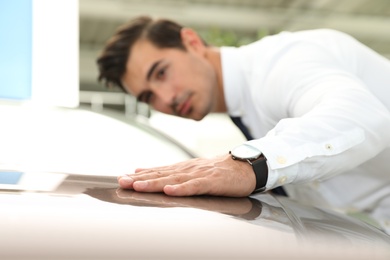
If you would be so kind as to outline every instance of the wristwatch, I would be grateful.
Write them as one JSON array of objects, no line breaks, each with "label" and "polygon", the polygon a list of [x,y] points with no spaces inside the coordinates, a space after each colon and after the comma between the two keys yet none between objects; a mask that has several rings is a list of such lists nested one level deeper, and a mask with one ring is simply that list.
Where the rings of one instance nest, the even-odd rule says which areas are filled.
[{"label": "wristwatch", "polygon": [[254,147],[247,144],[243,144],[236,147],[229,152],[234,160],[246,161],[252,166],[256,179],[256,187],[253,193],[260,192],[265,190],[268,177],[268,167],[266,161],[267,161],[261,151]]}]

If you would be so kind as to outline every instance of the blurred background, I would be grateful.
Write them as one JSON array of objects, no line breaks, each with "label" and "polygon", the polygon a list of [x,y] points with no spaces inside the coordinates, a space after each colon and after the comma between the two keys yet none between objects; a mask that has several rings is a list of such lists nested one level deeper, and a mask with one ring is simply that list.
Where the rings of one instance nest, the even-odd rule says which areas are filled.
[{"label": "blurred background", "polygon": [[210,156],[223,152],[244,140],[242,135],[231,124],[229,119],[222,115],[211,115],[201,122],[196,122],[165,116],[150,110],[142,104],[135,104],[135,100],[123,94],[117,89],[107,89],[97,82],[97,69],[95,61],[105,42],[114,32],[118,26],[139,15],[174,19],[185,26],[195,28],[208,43],[216,46],[227,45],[237,46],[251,42],[265,36],[287,30],[292,31],[317,28],[333,28],[350,34],[386,57],[390,57],[390,1],[386,0],[208,0],[79,0],[80,70],[80,103],[85,104],[91,104],[93,108],[98,110],[104,107],[109,107],[122,111],[128,115],[136,114],[145,116],[152,125],[168,134],[201,156]]},{"label": "blurred background", "polygon": [[[226,115],[212,114],[199,122],[161,114],[116,89],[107,89],[96,80],[98,75],[96,60],[105,43],[120,25],[140,15],[173,19],[198,31],[209,44],[239,46],[285,30],[292,31],[317,28],[332,28],[348,33],[384,56],[390,58],[390,0],[384,0],[81,0],[17,0],[13,1],[0,1],[0,92],[0,168],[6,165],[36,165],[36,168],[72,172],[108,173],[115,174],[132,171],[134,167],[166,164],[195,156],[210,157],[224,153],[246,140]],[[46,105],[71,109],[66,110],[48,109]]]},{"label": "blurred background", "polygon": [[103,87],[96,82],[97,73],[95,60],[104,43],[113,33],[119,25],[139,15],[149,15],[155,17],[170,18],[199,31],[208,42],[215,45],[239,45],[251,42],[265,35],[277,33],[284,30],[292,31],[316,28],[331,28],[340,30],[350,34],[383,55],[390,57],[390,2],[386,0],[79,0],[80,26],[80,90],[106,91]]}]

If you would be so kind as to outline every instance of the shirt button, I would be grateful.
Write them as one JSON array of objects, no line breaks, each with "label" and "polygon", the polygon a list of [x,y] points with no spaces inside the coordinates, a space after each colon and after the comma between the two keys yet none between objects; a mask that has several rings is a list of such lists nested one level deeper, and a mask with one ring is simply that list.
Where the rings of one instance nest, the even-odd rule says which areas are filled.
[{"label": "shirt button", "polygon": [[332,148],[334,147],[330,144],[326,144],[325,147],[325,149],[330,150],[334,149]]},{"label": "shirt button", "polygon": [[319,186],[319,182],[317,181],[313,181],[310,185],[313,189],[318,190]]},{"label": "shirt button", "polygon": [[286,164],[287,161],[285,157],[281,156],[277,157],[277,162],[280,164]]},{"label": "shirt button", "polygon": [[280,177],[278,181],[280,183],[278,184],[283,184],[287,181],[287,177],[285,176],[281,177]]}]

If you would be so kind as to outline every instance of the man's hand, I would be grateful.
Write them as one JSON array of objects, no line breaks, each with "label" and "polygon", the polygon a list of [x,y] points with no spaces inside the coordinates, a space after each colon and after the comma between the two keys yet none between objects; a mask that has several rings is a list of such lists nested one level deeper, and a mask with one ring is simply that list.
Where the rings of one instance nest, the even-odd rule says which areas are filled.
[{"label": "man's hand", "polygon": [[135,173],[118,177],[118,182],[121,187],[125,189],[132,189],[139,192],[163,192],[168,195],[173,196],[182,196],[201,195],[205,194],[219,196],[242,197],[247,196],[252,193],[255,188],[256,180],[252,167],[248,163],[232,159],[230,155],[225,155],[211,159],[203,159],[197,158],[167,166],[145,169],[137,169]]}]

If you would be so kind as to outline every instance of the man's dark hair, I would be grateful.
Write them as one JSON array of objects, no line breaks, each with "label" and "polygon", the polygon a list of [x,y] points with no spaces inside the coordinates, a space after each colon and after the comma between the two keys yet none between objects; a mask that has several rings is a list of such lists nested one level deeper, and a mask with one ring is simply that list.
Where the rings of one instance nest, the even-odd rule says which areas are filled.
[{"label": "man's dark hair", "polygon": [[121,80],[126,70],[126,64],[132,47],[137,40],[142,39],[147,39],[158,48],[176,48],[186,50],[186,49],[182,41],[180,32],[183,27],[177,23],[166,19],[153,20],[152,18],[145,16],[141,16],[118,28],[115,34],[109,39],[97,61],[99,72],[98,80],[103,82],[108,87],[113,86],[118,86],[126,92],[126,90],[122,84]]}]

